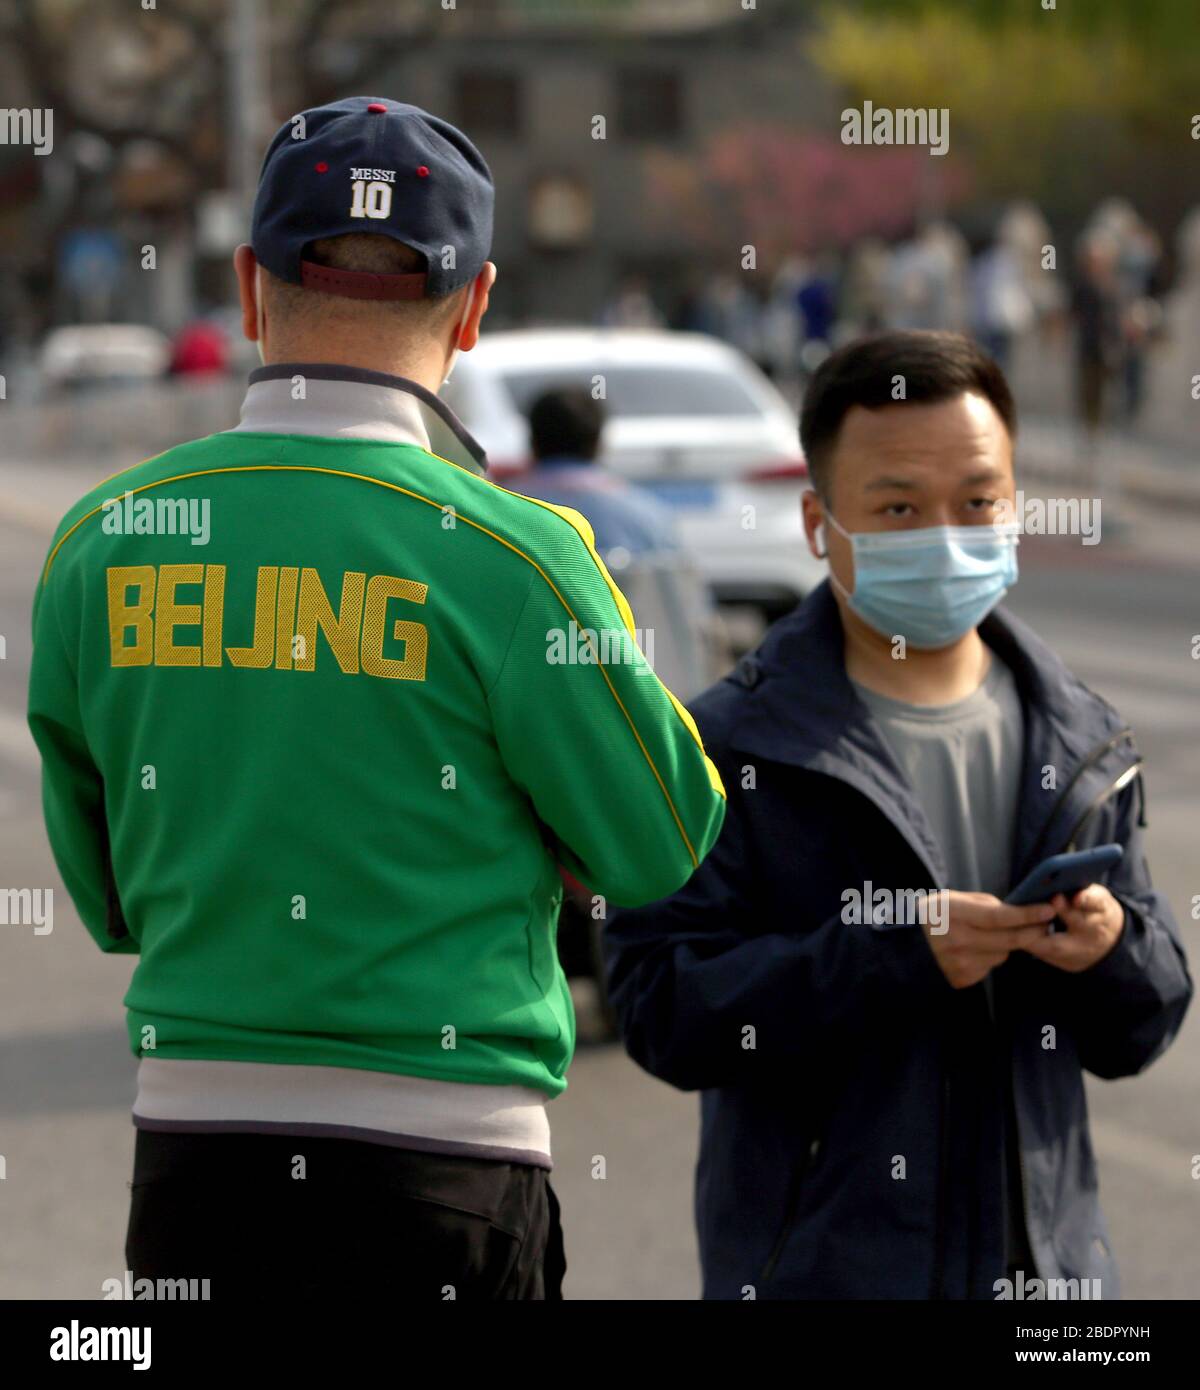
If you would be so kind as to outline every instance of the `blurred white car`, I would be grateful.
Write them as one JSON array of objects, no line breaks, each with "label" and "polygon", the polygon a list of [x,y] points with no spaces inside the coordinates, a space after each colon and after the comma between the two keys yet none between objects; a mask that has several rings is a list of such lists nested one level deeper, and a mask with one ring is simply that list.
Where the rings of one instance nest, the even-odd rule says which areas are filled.
[{"label": "blurred white car", "polygon": [[798,442],[796,416],[773,385],[743,354],[704,335],[657,331],[568,328],[485,333],[474,350],[461,356],[441,395],[488,452],[491,476],[501,482],[530,465],[526,410],[543,390],[562,385],[603,386],[607,416],[601,460],[654,493],[674,511],[679,533],[719,602],[754,605],[770,619],[792,606],[823,578],[824,568],[807,551],[800,521],[799,497],[808,477]]},{"label": "blurred white car", "polygon": [[41,348],[40,365],[46,383],[51,387],[105,386],[131,382],[142,382],[163,376],[169,366],[171,354],[169,341],[161,332],[145,324],[81,324],[57,328],[48,334]]}]

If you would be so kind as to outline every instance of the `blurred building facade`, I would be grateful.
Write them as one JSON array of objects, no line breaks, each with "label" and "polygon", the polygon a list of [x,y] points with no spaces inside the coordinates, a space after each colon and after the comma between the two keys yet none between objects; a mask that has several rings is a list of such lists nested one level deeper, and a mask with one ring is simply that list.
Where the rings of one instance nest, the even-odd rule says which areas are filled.
[{"label": "blurred building facade", "polygon": [[[703,209],[663,202],[664,170],[700,161],[707,143],[761,113],[787,127],[836,129],[835,97],[804,55],[805,22],[707,0],[615,0],[587,5],[505,0],[455,10],[382,4],[327,9],[247,3],[258,15],[258,70],[265,95],[254,112],[233,100],[230,43],[237,38],[219,12],[142,16],[136,21],[102,1],[74,33],[60,75],[51,60],[56,28],[27,31],[28,48],[0,55],[4,89],[14,104],[54,106],[56,147],[48,160],[11,147],[0,149],[0,216],[9,252],[0,263],[33,337],[57,323],[114,319],[148,322],[172,334],[196,313],[233,298],[227,256],[244,231],[243,208],[229,191],[231,137],[241,136],[261,151],[275,127],[308,105],[352,92],[380,94],[421,105],[461,125],[484,151],[497,183],[496,258],[502,273],[493,301],[494,322],[588,320],[627,276],[647,278],[668,301],[682,293],[702,235]],[[738,270],[739,245],[731,239],[716,269]],[[119,265],[104,254],[103,237],[120,249]],[[143,265],[145,247],[153,248],[153,275]]]},{"label": "blurred building facade", "polygon": [[[435,63],[419,53],[392,68],[383,82],[387,92],[449,116],[480,145],[498,184],[495,258],[502,272],[494,299],[498,319],[560,321],[593,319],[616,287],[633,278],[650,283],[666,304],[684,294],[702,230],[670,212],[651,218],[658,156],[699,155],[709,142],[747,120],[749,91],[755,108],[793,126],[834,125],[834,97],[804,58],[800,26],[749,25],[731,18],[699,26],[612,33],[582,46],[571,30],[529,31],[500,38],[468,34],[439,44]],[[738,272],[741,241],[733,240],[719,269]]]}]

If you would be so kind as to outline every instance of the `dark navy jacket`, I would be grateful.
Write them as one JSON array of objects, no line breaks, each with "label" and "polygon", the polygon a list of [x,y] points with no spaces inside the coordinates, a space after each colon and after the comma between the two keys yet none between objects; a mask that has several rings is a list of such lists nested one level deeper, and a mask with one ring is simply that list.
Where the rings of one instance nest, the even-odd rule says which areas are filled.
[{"label": "dark navy jacket", "polygon": [[687,885],[671,899],[615,915],[605,934],[609,985],[629,1052],[646,1070],[680,1088],[702,1090],[696,1215],[707,1298],[819,1298],[993,1298],[1004,1265],[1004,1097],[1012,1079],[1029,1240],[1041,1279],[1101,1279],[1100,1297],[1119,1296],[1088,1129],[1083,1070],[1109,1079],[1139,1072],[1164,1051],[1181,1025],[1192,989],[1172,912],[1152,886],[1143,851],[1139,758],[1114,709],[1078,681],[1028,627],[998,609],[981,624],[980,634],[1012,671],[1025,709],[1026,743],[1011,877],[1013,884],[1052,853],[1118,840],[1126,855],[1106,882],[1127,911],[1122,937],[1111,953],[1089,970],[1071,975],[1018,952],[994,973],[995,1025],[982,986],[952,990],[916,925],[846,925],[842,894],[847,888],[952,888],[928,821],[844,670],[841,621],[827,582],[769,632],[761,647],[694,704],[693,713],[730,796],[722,837]]}]

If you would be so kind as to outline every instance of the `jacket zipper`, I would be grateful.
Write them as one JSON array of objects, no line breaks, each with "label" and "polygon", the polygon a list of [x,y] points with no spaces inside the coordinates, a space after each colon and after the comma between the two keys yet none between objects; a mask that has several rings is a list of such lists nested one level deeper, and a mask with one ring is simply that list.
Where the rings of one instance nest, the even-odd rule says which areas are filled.
[{"label": "jacket zipper", "polygon": [[[1080,763],[1071,779],[1061,791],[1044,823],[1042,828],[1026,858],[1032,868],[1040,862],[1038,855],[1049,832],[1071,793],[1089,770],[1120,743],[1133,737],[1132,727],[1127,726],[1108,739],[1094,746]],[[1131,771],[1141,766],[1142,759],[1135,756],[1135,761],[1125,768],[1098,800],[1094,802],[1081,822],[1075,826],[1069,838],[1073,841],[1078,834],[1084,821],[1115,792],[1123,788],[1124,780]]]},{"label": "jacket zipper", "polygon": [[759,1284],[766,1284],[773,1274],[792,1231],[804,1182],[816,1159],[821,1143],[820,1139],[814,1139],[810,1144],[807,1155],[803,1159],[793,1180],[780,1232],[759,1277]]}]

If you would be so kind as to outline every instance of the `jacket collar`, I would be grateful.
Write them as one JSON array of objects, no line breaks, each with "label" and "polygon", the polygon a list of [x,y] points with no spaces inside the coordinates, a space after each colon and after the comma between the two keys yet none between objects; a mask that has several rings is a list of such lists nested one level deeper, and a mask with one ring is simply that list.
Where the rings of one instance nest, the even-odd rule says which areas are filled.
[{"label": "jacket collar", "polygon": [[406,378],[337,364],[315,363],[275,363],[252,371],[236,432],[272,433],[358,439],[414,445],[478,474],[486,474],[487,460],[483,449],[443,401],[421,384]]},{"label": "jacket collar", "polygon": [[[841,617],[828,581],[823,581],[797,609],[774,626],[758,650],[743,659],[731,678],[749,688],[728,738],[731,749],[833,776],[854,786],[883,810],[930,868],[938,885],[943,885],[944,865],[932,832],[866,705],[859,699],[845,671]],[[1063,847],[1044,833],[1066,813],[1057,793],[1068,788],[1073,773],[1107,740],[1115,740],[1123,726],[1115,710],[1072,675],[1058,656],[1025,624],[1003,609],[994,609],[979,627],[980,635],[1013,673],[1025,714],[1025,750],[1014,870],[1045,839],[1044,855]],[[1054,768],[1056,787],[1045,787],[1046,766]]]}]

